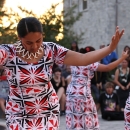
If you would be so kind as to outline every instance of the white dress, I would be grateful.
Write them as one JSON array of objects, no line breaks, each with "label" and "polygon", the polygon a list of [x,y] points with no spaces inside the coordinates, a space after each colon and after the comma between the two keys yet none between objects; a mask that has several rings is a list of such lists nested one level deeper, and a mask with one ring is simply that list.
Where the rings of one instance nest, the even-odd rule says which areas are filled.
[{"label": "white dress", "polygon": [[55,61],[58,64],[62,64],[64,60],[64,58],[67,52],[67,49],[56,44],[55,43],[43,42],[44,50],[44,54],[43,58],[36,63],[31,63],[31,64],[24,61],[17,56],[16,55],[16,48],[12,45],[1,45],[0,48],[0,52],[3,56],[0,60],[1,65],[5,65],[7,73],[7,78],[9,83],[10,91],[9,89],[9,94],[6,105],[6,122],[8,130],[57,130],[59,126],[59,101],[55,91],[50,81],[52,77],[52,68]]},{"label": "white dress", "polygon": [[97,71],[96,70],[98,67],[98,62],[95,63],[87,66],[75,67],[77,66],[71,66],[72,79],[70,83],[67,88],[66,95],[67,95],[66,100],[66,130],[99,130],[99,128],[98,117],[96,107],[93,98],[91,94],[91,79],[92,79],[94,75],[93,71]]}]

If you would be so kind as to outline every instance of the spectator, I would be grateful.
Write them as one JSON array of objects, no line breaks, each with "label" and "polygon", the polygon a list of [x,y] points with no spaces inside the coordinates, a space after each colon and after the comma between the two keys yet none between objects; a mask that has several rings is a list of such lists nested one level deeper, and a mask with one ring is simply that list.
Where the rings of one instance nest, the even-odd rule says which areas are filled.
[{"label": "spectator", "polygon": [[128,51],[129,56],[128,56],[127,60],[128,58],[128,66],[130,69],[130,47],[126,45],[124,48],[124,51]]},{"label": "spectator", "polygon": [[75,41],[73,41],[71,45],[70,50],[74,51],[79,52],[79,48],[77,42]]},{"label": "spectator", "polygon": [[111,82],[107,82],[105,85],[105,92],[101,94],[97,105],[97,109],[98,111],[100,107],[101,109],[102,118],[108,120],[123,120],[124,118],[124,116],[123,112],[119,111],[119,102],[118,97],[116,93],[114,93],[114,84]]},{"label": "spectator", "polygon": [[[112,62],[113,61],[117,60],[118,58],[118,57],[115,51],[112,52],[101,60],[101,63],[106,65]],[[109,46],[109,45],[110,44],[106,45]]]},{"label": "spectator", "polygon": [[61,110],[60,115],[65,115],[65,98],[66,100],[65,91],[65,81],[64,77],[61,76],[61,69],[59,68],[55,68],[54,73],[53,71],[53,76],[51,80],[51,82],[56,92],[59,99],[60,105]]},{"label": "spectator", "polygon": [[9,85],[8,85],[6,73],[4,68],[2,67],[0,67],[0,107],[4,113],[5,111],[5,105],[8,94],[9,89]]},{"label": "spectator", "polygon": [[119,88],[117,91],[119,98],[120,103],[119,105],[121,109],[121,111],[124,111],[125,105],[125,103],[129,95],[130,89],[129,82],[130,84],[130,68],[128,66],[128,60],[124,59],[126,60],[123,60],[121,66],[118,68],[117,69],[115,73],[115,77],[114,81]]},{"label": "spectator", "polygon": [[104,85],[106,82],[106,72],[102,72],[96,71],[94,72],[94,76],[91,81],[91,89],[94,94],[95,101],[96,103],[99,99],[100,93],[102,91],[104,91]]},{"label": "spectator", "polygon": [[103,43],[101,46],[100,44],[100,49],[104,48],[105,46]]},{"label": "spectator", "polygon": [[[117,68],[117,67],[112,70],[108,72],[106,72],[106,81],[111,82],[113,82],[115,84],[114,80],[115,76],[115,72]],[[112,62],[111,60],[111,63],[115,61],[114,59]]]},{"label": "spectator", "polygon": [[126,45],[124,48],[124,51],[128,51],[129,54],[130,50],[130,47]]}]

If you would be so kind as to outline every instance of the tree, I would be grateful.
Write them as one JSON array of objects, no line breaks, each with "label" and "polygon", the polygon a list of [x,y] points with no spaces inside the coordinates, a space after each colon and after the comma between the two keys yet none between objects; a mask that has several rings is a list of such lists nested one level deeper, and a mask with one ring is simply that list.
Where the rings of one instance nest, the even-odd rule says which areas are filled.
[{"label": "tree", "polygon": [[[13,29],[13,25],[16,24],[10,20],[11,16],[8,14],[7,13],[5,9],[4,11],[4,8],[5,0],[0,0],[0,43],[13,43],[17,38],[16,34],[14,33],[15,31],[15,26]],[[3,20],[6,19],[7,18],[6,22],[7,21],[10,21],[10,24],[7,26],[2,25],[4,24]]]},{"label": "tree", "polygon": [[5,0],[0,0],[0,8],[4,8],[3,7],[5,3]]},{"label": "tree", "polygon": [[[70,42],[71,44],[72,40],[76,40],[78,43],[81,39],[82,41],[83,32],[79,35],[75,33],[72,29],[73,25],[82,15],[83,14],[79,13],[76,15],[74,15],[74,10],[76,7],[76,5],[75,5],[66,12],[62,11],[61,14],[56,14],[56,7],[59,5],[57,4],[53,5],[52,5],[50,9],[49,9],[44,13],[40,16],[39,17],[31,11],[29,11],[20,7],[19,8],[22,12],[23,13],[27,16],[31,16],[38,17],[38,18],[41,22],[43,26],[43,30],[44,32],[43,37],[44,35],[44,41],[50,41],[55,42],[68,48],[70,47]],[[0,30],[0,31],[2,34],[2,36],[0,38],[0,42],[6,43],[10,43],[15,42],[17,38],[16,33],[16,26],[13,25],[16,23],[12,22],[13,21],[15,21],[17,23],[21,18],[18,13],[11,11],[11,12],[8,16],[8,20],[10,20],[10,25],[7,27],[6,28],[2,27],[3,30]],[[11,20],[12,18],[12,21]]]}]

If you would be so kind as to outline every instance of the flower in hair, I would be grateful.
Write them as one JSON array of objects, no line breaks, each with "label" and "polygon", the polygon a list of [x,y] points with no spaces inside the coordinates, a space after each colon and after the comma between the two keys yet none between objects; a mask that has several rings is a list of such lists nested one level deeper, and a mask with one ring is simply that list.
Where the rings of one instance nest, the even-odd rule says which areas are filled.
[{"label": "flower in hair", "polygon": [[90,50],[89,46],[88,48],[87,46],[86,51],[89,52]]}]

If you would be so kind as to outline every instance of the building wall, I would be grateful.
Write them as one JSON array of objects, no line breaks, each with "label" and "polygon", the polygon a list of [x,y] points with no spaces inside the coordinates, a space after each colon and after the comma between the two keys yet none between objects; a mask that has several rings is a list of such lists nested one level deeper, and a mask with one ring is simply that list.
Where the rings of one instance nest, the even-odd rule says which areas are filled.
[{"label": "building wall", "polygon": [[[106,45],[110,43],[112,35],[114,34],[116,26],[118,25],[120,28],[121,29],[125,28],[125,34],[122,38],[116,50],[119,56],[121,53],[121,52],[125,45],[130,45],[129,40],[130,42],[130,14],[129,16],[130,8],[130,4],[129,0],[105,0],[86,0],[88,1],[88,5],[87,10],[81,12],[83,13],[83,14],[79,21],[77,21],[73,27],[73,28],[78,34],[81,31],[85,32],[82,42],[79,45],[79,47],[84,47],[90,45],[98,49],[101,44],[105,44]],[[81,8],[82,0],[71,0],[73,4],[73,2],[78,5],[76,12],[77,12],[81,11],[80,6]],[[64,10],[66,11],[69,6],[70,8],[70,0],[64,0]]]}]

